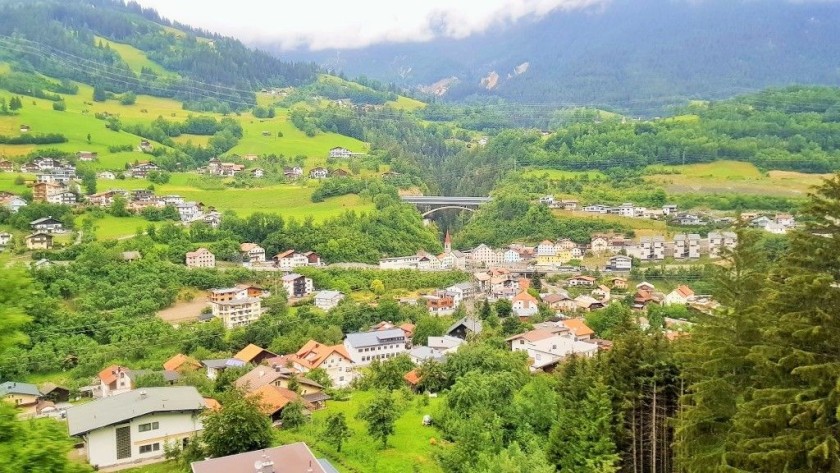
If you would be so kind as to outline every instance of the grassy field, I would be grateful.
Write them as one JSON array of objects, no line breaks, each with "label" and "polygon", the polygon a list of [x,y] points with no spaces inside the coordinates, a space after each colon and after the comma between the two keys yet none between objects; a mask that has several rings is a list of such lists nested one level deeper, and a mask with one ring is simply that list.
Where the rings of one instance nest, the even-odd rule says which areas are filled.
[{"label": "grassy field", "polygon": [[667,235],[666,226],[666,222],[649,219],[637,218],[632,218],[609,214],[598,214],[589,212],[577,211],[553,210],[553,214],[561,218],[566,217],[585,218],[613,223],[617,223],[633,229],[638,237],[657,235]]},{"label": "grassy field", "polygon": [[425,108],[426,104],[423,102],[407,97],[399,96],[397,100],[393,101],[386,102],[386,105],[397,110],[411,111],[420,109]]},{"label": "grassy field", "polygon": [[[648,181],[662,185],[668,193],[732,193],[794,197],[804,197],[811,187],[820,184],[823,179],[830,175],[816,174],[808,174],[784,171],[771,171],[764,174],[752,164],[732,161],[716,161],[718,162],[677,166],[657,166],[649,169],[654,173],[646,178]],[[679,173],[677,174],[662,174],[662,170]]]},{"label": "grassy field", "polygon": [[23,176],[27,180],[34,180],[35,176],[30,174],[24,174],[4,172],[0,172],[0,191],[4,191],[16,193],[19,193],[27,189],[26,185],[14,184],[18,176]]},{"label": "grassy field", "polygon": [[[294,217],[301,220],[311,215],[317,222],[340,214],[347,210],[366,211],[374,209],[373,203],[364,202],[357,195],[349,195],[332,198],[320,203],[310,202],[314,188],[305,184],[279,184],[256,188],[227,188],[219,190],[207,190],[199,188],[200,178],[197,174],[183,173],[174,173],[168,184],[154,186],[157,195],[178,194],[189,200],[197,201],[221,211],[231,210],[244,217],[258,211],[278,213],[285,217]],[[129,190],[146,188],[149,184],[147,180],[133,179],[118,181],[98,180],[98,188],[103,191],[112,188],[120,188]]]},{"label": "grassy field", "polygon": [[144,52],[130,45],[122,43],[118,43],[99,36],[95,36],[95,41],[103,43],[119,54],[122,58],[134,72],[139,74],[144,66],[149,69],[159,76],[175,75],[168,71],[160,65],[149,59]]},{"label": "grassy field", "polygon": [[[139,228],[145,230],[151,222],[146,220],[141,217],[116,217],[108,215],[100,219],[95,220],[96,236],[98,240],[116,239],[136,235]],[[81,229],[84,217],[83,215],[75,218],[75,225],[77,229]]]}]

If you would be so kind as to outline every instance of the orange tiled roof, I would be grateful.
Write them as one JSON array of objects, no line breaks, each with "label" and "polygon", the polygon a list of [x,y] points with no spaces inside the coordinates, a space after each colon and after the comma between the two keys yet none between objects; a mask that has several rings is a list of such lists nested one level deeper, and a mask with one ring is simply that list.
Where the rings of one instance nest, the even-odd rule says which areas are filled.
[{"label": "orange tiled roof", "polygon": [[416,369],[414,369],[405,374],[403,377],[404,380],[413,386],[416,386],[420,381],[420,377],[418,374]]},{"label": "orange tiled roof", "polygon": [[593,335],[594,331],[589,327],[580,319],[568,319],[561,322],[576,336],[580,336]]},{"label": "orange tiled roof", "polygon": [[248,396],[260,398],[261,410],[265,414],[270,415],[282,409],[288,404],[297,400],[301,400],[306,408],[311,408],[311,404],[307,402],[299,395],[293,391],[288,389],[272,385],[265,385],[252,393]]},{"label": "orange tiled roof", "polygon": [[538,302],[536,298],[531,295],[526,291],[522,291],[513,298],[513,301],[521,301],[530,302],[535,304]]},{"label": "orange tiled roof", "polygon": [[107,367],[98,373],[98,376],[102,382],[106,384],[110,384],[117,380],[117,372],[123,368],[118,365],[112,365]]},{"label": "orange tiled roof", "polygon": [[234,357],[235,358],[246,362],[250,362],[265,350],[259,346],[252,344],[250,344],[244,348],[237,353]]},{"label": "orange tiled roof", "polygon": [[352,360],[343,345],[324,345],[314,340],[310,340],[295,354],[294,361],[311,369],[316,368],[322,364],[331,354],[336,353],[348,360]]},{"label": "orange tiled roof", "polygon": [[201,367],[201,364],[196,360],[183,354],[178,353],[174,356],[165,362],[163,365],[164,370],[172,371],[176,371],[180,368],[186,365],[193,367],[197,369]]},{"label": "orange tiled roof", "polygon": [[221,404],[216,400],[212,398],[206,398],[205,396],[204,401],[206,408],[215,411],[221,409]]},{"label": "orange tiled roof", "polygon": [[694,296],[694,291],[689,288],[688,286],[684,285],[679,285],[676,290],[677,290],[681,297],[686,298],[693,296]]}]

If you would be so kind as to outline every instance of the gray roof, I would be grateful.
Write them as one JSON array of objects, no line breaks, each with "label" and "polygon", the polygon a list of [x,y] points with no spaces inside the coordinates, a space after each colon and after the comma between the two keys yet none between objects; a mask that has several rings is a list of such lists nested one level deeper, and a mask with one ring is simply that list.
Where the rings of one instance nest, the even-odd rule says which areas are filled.
[{"label": "gray roof", "polygon": [[455,348],[466,342],[464,340],[456,337],[446,335],[441,337],[432,336],[428,337],[428,345],[433,348],[444,349],[448,349]]},{"label": "gray roof", "polygon": [[191,411],[202,411],[205,407],[204,400],[195,388],[190,386],[144,388],[78,405],[68,409],[67,416],[70,436],[77,436],[104,427],[149,414],[160,412]]},{"label": "gray roof", "polygon": [[473,286],[472,284],[468,282],[463,282],[465,283],[459,283],[448,287],[447,289],[451,289],[453,288],[460,289],[463,291],[469,291],[473,290]]},{"label": "gray roof", "polygon": [[50,217],[43,217],[45,218],[40,218],[31,222],[30,221],[30,225],[35,225],[43,223],[53,222],[59,224],[63,223],[62,222],[54,218]]},{"label": "gray roof", "polygon": [[394,341],[401,343],[405,343],[405,332],[399,328],[369,332],[351,333],[347,334],[346,339],[352,347],[366,347],[394,343]]},{"label": "gray roof", "polygon": [[214,369],[224,369],[230,367],[234,367],[243,366],[246,364],[244,361],[233,358],[229,358],[227,359],[220,359],[202,360],[202,364],[207,367]]},{"label": "gray roof", "polygon": [[282,277],[283,282],[284,281],[293,281],[299,278],[303,277],[303,276],[297,273],[291,273]]},{"label": "gray roof", "polygon": [[317,459],[317,461],[324,470],[325,473],[339,473],[339,471],[325,458],[320,458],[322,459]]},{"label": "gray roof", "polygon": [[316,299],[321,298],[331,299],[341,297],[344,295],[342,293],[338,291],[328,290],[322,290],[324,291],[319,291],[316,295]]},{"label": "gray roof", "polygon": [[468,330],[476,334],[480,334],[483,328],[482,320],[467,316],[457,321],[449,327],[446,331],[447,334],[451,333],[454,329],[461,325],[465,325]]},{"label": "gray roof", "polygon": [[443,353],[436,349],[426,346],[414,346],[409,352],[409,356],[416,358],[422,361],[432,360],[440,362],[444,361],[445,357]]},{"label": "gray roof", "polygon": [[36,386],[32,384],[15,382],[5,382],[0,385],[0,396],[3,396],[7,394],[14,394],[31,395],[39,397],[42,395]]}]

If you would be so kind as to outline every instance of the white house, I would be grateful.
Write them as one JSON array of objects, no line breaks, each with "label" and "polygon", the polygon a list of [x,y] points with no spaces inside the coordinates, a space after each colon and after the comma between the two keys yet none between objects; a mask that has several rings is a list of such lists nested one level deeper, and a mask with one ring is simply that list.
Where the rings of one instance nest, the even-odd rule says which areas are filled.
[{"label": "white house", "polygon": [[310,178],[315,179],[323,179],[328,177],[329,176],[329,172],[326,168],[320,167],[316,167],[311,170],[309,174]]},{"label": "white house", "polygon": [[674,238],[674,258],[679,259],[695,259],[700,257],[700,242],[701,238],[699,234],[677,234]]},{"label": "white house", "polygon": [[526,291],[522,291],[512,299],[512,305],[513,313],[520,318],[526,318],[538,314],[538,300]]},{"label": "white house", "polygon": [[26,206],[27,202],[22,198],[18,196],[12,196],[5,202],[5,206],[13,213],[17,213],[21,208]]},{"label": "white house", "polygon": [[555,256],[557,252],[557,249],[554,243],[548,240],[544,240],[536,248],[537,252],[537,256]]},{"label": "white house", "polygon": [[518,263],[522,261],[522,257],[518,251],[511,249],[509,249],[503,253],[503,261],[506,263]]},{"label": "white house", "polygon": [[717,258],[721,256],[723,250],[726,249],[733,250],[737,243],[737,234],[733,232],[710,232],[708,235],[708,249],[710,257]]},{"label": "white house", "polygon": [[615,271],[630,271],[632,268],[632,260],[630,257],[621,255],[610,257],[608,267]]},{"label": "white house", "polygon": [[9,233],[4,232],[0,232],[0,246],[4,247],[8,245],[11,241],[13,236]]},{"label": "white house", "polygon": [[347,387],[357,376],[354,363],[344,345],[325,345],[314,340],[310,340],[290,358],[293,367],[303,372],[307,372],[319,368],[324,370],[330,378],[334,387]]},{"label": "white house", "polygon": [[637,257],[642,260],[664,260],[665,249],[664,238],[661,236],[655,236],[653,237],[642,237],[637,248]]},{"label": "white house", "polygon": [[319,291],[315,296],[315,306],[324,311],[328,311],[337,306],[345,297],[341,292],[326,290],[324,291]]},{"label": "white house", "polygon": [[348,149],[341,147],[335,147],[330,149],[329,154],[329,158],[349,158],[352,156],[352,152]]},{"label": "white house", "polygon": [[216,262],[215,255],[206,248],[200,248],[193,252],[187,252],[185,256],[185,263],[187,267],[194,268],[214,268]]},{"label": "white house", "polygon": [[273,257],[276,266],[281,270],[287,272],[291,271],[300,266],[307,266],[309,263],[309,259],[303,254],[299,253],[292,249],[290,249],[278,254]]},{"label": "white house", "polygon": [[116,176],[113,172],[109,171],[103,171],[98,173],[97,172],[96,176],[98,179],[109,180],[115,180]]},{"label": "white house", "polygon": [[607,206],[598,204],[594,204],[594,205],[585,206],[583,209],[584,212],[588,212],[605,214],[608,213],[609,209]]},{"label": "white house", "polygon": [[385,360],[407,352],[407,348],[408,340],[404,331],[400,328],[370,332],[348,333],[344,341],[344,346],[353,362],[359,365],[367,365],[375,359]]},{"label": "white house", "polygon": [[598,352],[598,346],[594,343],[583,341],[579,341],[565,334],[543,329],[539,329],[509,337],[507,341],[512,351],[522,351],[527,352],[531,371],[537,371],[553,364],[572,354],[587,357],[592,357]]},{"label": "white house", "polygon": [[429,336],[427,342],[427,346],[444,354],[456,352],[466,341],[462,338],[450,335],[445,335],[443,336]]},{"label": "white house", "polygon": [[29,223],[33,232],[39,232],[51,234],[56,233],[60,233],[64,231],[63,223],[60,221],[51,217],[44,218],[40,218]]},{"label": "white house", "polygon": [[190,386],[145,388],[75,406],[67,410],[67,421],[70,435],[84,438],[87,460],[91,465],[100,468],[163,457],[167,444],[184,446],[188,440],[203,428],[200,414],[205,408],[205,401],[195,388]]},{"label": "white house", "polygon": [[454,305],[457,306],[466,299],[471,299],[475,294],[476,290],[472,283],[466,282],[462,283],[456,284],[446,288],[445,291],[448,295],[452,296]]},{"label": "white house", "polygon": [[184,203],[175,204],[175,208],[176,208],[179,214],[180,218],[182,222],[190,222],[200,217],[201,216],[201,212],[196,202],[182,202]]},{"label": "white house", "polygon": [[664,303],[666,305],[674,305],[672,304],[684,305],[691,301],[694,297],[694,292],[688,286],[680,285],[671,292],[665,296]]},{"label": "white house", "polygon": [[471,261],[473,265],[478,266],[483,265],[490,266],[499,264],[501,261],[501,254],[484,244],[481,244],[470,252]]},{"label": "white house", "polygon": [[618,214],[624,217],[631,217],[629,218],[635,217],[635,207],[633,203],[624,203],[617,208]]}]

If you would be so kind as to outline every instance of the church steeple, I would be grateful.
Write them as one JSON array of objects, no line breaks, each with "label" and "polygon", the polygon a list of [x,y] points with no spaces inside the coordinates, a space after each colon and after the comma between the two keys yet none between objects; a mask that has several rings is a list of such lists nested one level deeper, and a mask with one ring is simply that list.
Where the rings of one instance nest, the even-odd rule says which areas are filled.
[{"label": "church steeple", "polygon": [[451,237],[449,231],[447,230],[444,241],[444,252],[449,254],[452,250],[451,249]]}]

